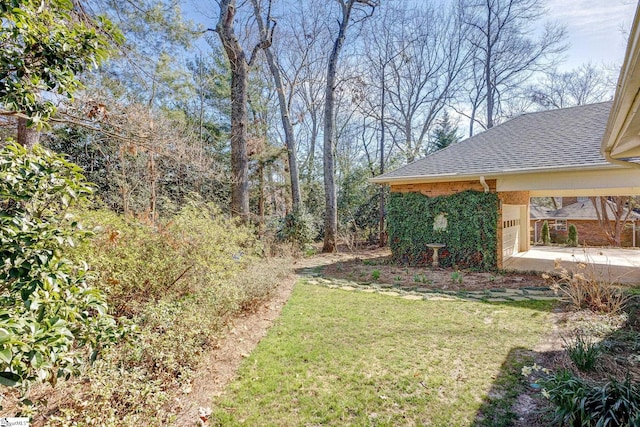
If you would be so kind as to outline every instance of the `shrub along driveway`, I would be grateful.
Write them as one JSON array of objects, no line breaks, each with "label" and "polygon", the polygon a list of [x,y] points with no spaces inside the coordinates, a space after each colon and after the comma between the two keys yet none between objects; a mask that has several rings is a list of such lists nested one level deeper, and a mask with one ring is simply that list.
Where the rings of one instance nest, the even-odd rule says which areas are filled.
[{"label": "shrub along driveway", "polygon": [[501,425],[516,415],[510,409],[523,385],[519,375],[519,368],[532,362],[529,352],[550,328],[549,317],[554,301],[525,301],[496,304],[455,300],[412,301],[373,293],[351,292],[312,285],[302,281],[296,287],[280,318],[265,338],[241,366],[238,379],[230,387],[226,395],[216,401],[211,424],[228,425],[443,425],[451,426],[472,424]]}]

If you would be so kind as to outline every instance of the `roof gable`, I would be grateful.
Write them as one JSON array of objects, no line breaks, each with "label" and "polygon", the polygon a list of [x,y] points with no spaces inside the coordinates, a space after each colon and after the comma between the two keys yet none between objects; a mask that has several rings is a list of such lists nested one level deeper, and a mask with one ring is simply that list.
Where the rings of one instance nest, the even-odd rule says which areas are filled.
[{"label": "roof gable", "polygon": [[[583,220],[598,220],[596,209],[591,200],[587,200],[570,204],[556,210],[538,207],[534,210],[531,206],[530,217],[532,219],[560,219]],[[613,213],[615,209],[615,205],[612,201],[607,200],[609,218],[613,218]],[[628,220],[631,221],[635,221],[640,220],[640,215],[634,211],[629,213]],[[626,216],[628,211],[625,207],[623,215]]]},{"label": "roof gable", "polygon": [[490,176],[519,173],[538,170],[556,170],[594,167],[603,167],[609,165],[600,152],[600,144],[602,140],[612,102],[604,102],[582,106],[524,114],[405,166],[370,180],[374,182],[387,182],[410,177],[440,177],[447,178],[453,175],[464,176]]}]

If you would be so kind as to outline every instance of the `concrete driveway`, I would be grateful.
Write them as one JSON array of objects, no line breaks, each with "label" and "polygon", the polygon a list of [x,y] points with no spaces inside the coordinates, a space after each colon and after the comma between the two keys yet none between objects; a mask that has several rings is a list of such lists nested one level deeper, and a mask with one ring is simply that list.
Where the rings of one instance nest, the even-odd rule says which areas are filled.
[{"label": "concrete driveway", "polygon": [[606,279],[625,284],[640,285],[640,248],[616,248],[600,247],[578,248],[547,246],[532,246],[529,251],[516,254],[504,262],[504,270],[523,271],[533,271],[542,272],[553,271],[556,258],[560,259],[563,265],[570,270],[575,270],[574,265],[578,262],[583,262],[593,264],[597,273]]}]

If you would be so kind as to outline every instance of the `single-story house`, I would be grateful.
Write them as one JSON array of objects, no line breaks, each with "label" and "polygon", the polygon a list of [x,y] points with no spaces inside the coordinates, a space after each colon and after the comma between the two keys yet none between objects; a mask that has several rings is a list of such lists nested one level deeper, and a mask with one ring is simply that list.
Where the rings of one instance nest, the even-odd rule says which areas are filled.
[{"label": "single-story house", "polygon": [[[488,256],[487,251],[495,251],[495,268],[502,268],[505,259],[518,252],[528,251],[530,243],[529,234],[530,198],[556,196],[619,196],[640,194],[640,151],[629,151],[627,132],[630,128],[615,117],[616,111],[637,111],[626,104],[619,106],[620,101],[616,98],[613,103],[609,102],[525,114],[501,124],[398,169],[371,179],[370,182],[389,185],[393,202],[394,194],[417,193],[430,197],[449,196],[470,190],[498,195],[497,222],[494,236],[481,235],[473,237],[491,243],[478,250],[480,256]],[[442,228],[442,219],[452,212],[440,212],[430,216],[427,230],[433,225],[434,236],[447,244],[449,253],[455,256],[457,245],[464,243],[464,237],[457,236],[450,242],[446,242],[446,228]],[[397,245],[406,245],[407,235],[395,236],[392,221],[402,221],[402,215],[416,203],[412,201],[388,212],[401,212],[400,216],[388,216],[390,245],[393,253]],[[614,160],[611,155],[628,155],[635,157]],[[460,221],[474,222],[479,218],[472,215]],[[424,246],[424,240],[417,239],[415,245]],[[610,143],[610,138],[618,138],[619,143]],[[636,126],[640,132],[640,116]],[[402,254],[396,258],[405,259]]]},{"label": "single-story house", "polygon": [[[479,252],[495,251],[495,267],[502,268],[505,259],[516,252],[529,250],[529,203],[531,197],[563,196],[568,197],[640,195],[640,54],[640,7],[636,12],[613,102],[608,102],[522,115],[396,170],[371,179],[373,183],[389,185],[395,205],[388,208],[389,240],[393,252],[394,244],[403,249],[414,243],[412,257],[425,241],[406,242],[413,237],[406,230],[419,225],[420,212],[410,211],[435,206],[438,211],[425,214],[427,239],[447,239],[448,253],[455,255],[456,248],[465,246],[465,236],[447,234],[449,228],[456,228],[447,219],[449,215],[457,221],[468,221],[466,231],[473,230],[476,223],[482,225],[484,231],[470,238],[475,242],[490,241]],[[495,194],[497,216],[490,215],[495,235],[488,235],[486,225],[482,221],[488,211],[478,204],[472,209],[465,208],[464,202],[427,204],[420,202],[419,194],[438,199],[473,193]],[[412,214],[410,227],[398,228],[404,234],[393,237],[392,221],[401,221]],[[466,217],[454,215],[453,209],[467,209]],[[404,194],[414,195],[405,199]],[[479,258],[488,254],[478,253]],[[487,203],[493,204],[488,196]]]},{"label": "single-story house", "polygon": [[[577,230],[579,243],[589,246],[608,246],[610,243],[600,225],[595,207],[591,199],[587,197],[572,197],[568,198],[561,198],[561,207],[553,209],[530,204],[530,222],[531,242],[540,242],[542,238],[542,225],[546,221],[549,227],[552,242],[559,243],[565,242],[568,236],[568,230],[571,225],[575,226]],[[621,236],[622,247],[634,247],[640,243],[640,213],[624,210],[623,215],[628,217]],[[608,211],[608,218],[612,217],[614,207],[612,201],[607,201]],[[598,197],[595,202],[600,202]]]}]

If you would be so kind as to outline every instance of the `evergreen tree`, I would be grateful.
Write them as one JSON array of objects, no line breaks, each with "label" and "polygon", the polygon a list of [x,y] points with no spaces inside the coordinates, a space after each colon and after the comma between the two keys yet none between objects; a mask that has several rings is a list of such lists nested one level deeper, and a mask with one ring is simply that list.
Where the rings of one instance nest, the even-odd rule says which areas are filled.
[{"label": "evergreen tree", "polygon": [[542,232],[542,241],[544,245],[550,245],[551,241],[549,225],[547,221],[543,221]]},{"label": "evergreen tree", "polygon": [[441,119],[438,121],[436,129],[432,132],[432,142],[426,154],[429,154],[447,147],[452,144],[459,142],[460,138],[458,134],[458,129],[457,120],[453,121],[446,110],[445,110]]}]

